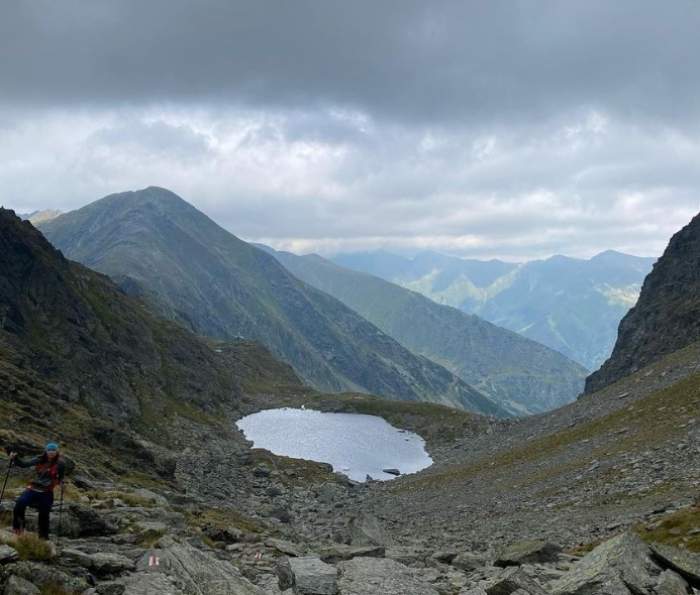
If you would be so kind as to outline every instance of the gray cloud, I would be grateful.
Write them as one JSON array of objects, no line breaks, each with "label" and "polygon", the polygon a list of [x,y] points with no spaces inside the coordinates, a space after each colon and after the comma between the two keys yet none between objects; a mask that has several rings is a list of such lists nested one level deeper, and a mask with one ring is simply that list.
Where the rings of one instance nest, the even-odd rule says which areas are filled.
[{"label": "gray cloud", "polygon": [[10,0],[4,3],[0,32],[0,53],[13,59],[0,61],[0,80],[4,81],[3,101],[47,105],[66,102],[84,104],[135,103],[157,101],[207,102],[273,108],[337,106],[409,122],[493,122],[552,114],[582,106],[673,121],[687,113],[697,114],[700,83],[696,66],[700,48],[700,4],[694,0],[660,4],[651,0],[590,0],[578,2],[503,0],[475,3],[452,1],[357,2],[301,0],[293,2],[209,0],[94,1]]},{"label": "gray cloud", "polygon": [[663,5],[649,1],[536,2],[495,0],[488,2],[253,2],[170,0],[135,1],[11,0],[3,4],[0,26],[0,68],[0,201],[21,211],[50,207],[72,209],[111,192],[157,184],[169,187],[242,237],[289,249],[326,251],[387,247],[397,249],[433,248],[464,255],[527,258],[559,253],[587,256],[607,247],[658,255],[670,235],[700,208],[700,78],[696,76],[696,56],[700,54],[700,2],[685,0]]}]

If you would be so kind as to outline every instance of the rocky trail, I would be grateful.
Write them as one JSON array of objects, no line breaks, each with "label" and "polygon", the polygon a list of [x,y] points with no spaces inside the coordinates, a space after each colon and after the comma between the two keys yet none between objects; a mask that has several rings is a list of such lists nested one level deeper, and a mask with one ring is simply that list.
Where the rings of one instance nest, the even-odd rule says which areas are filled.
[{"label": "rocky trail", "polygon": [[[257,487],[249,497],[258,504],[252,515],[244,517],[237,509],[213,509],[199,499],[180,493],[160,493],[76,477],[72,498],[66,505],[63,521],[64,536],[59,546],[42,553],[6,532],[0,533],[0,559],[5,595],[74,593],[119,595],[181,594],[202,595],[234,594],[247,595],[308,594],[371,595],[379,592],[394,595],[609,594],[642,593],[671,595],[695,593],[700,586],[700,556],[671,546],[649,545],[633,532],[623,532],[581,556],[564,552],[558,544],[545,541],[522,541],[487,550],[460,548],[435,549],[417,536],[409,543],[391,536],[378,518],[368,513],[348,516],[349,501],[360,500],[369,487],[347,483],[323,484],[314,491],[296,488],[293,495],[283,493],[285,483],[274,468],[255,466],[251,474]],[[281,497],[288,503],[287,516],[276,514],[272,507]],[[337,533],[323,537],[333,523]]]},{"label": "rocky trail", "polygon": [[[429,595],[668,595],[700,593],[700,550],[699,461],[697,415],[699,392],[693,387],[682,391],[683,405],[674,402],[668,391],[694,379],[700,348],[693,346],[609,388],[609,395],[592,395],[554,413],[517,422],[477,419],[459,434],[431,433],[433,420],[422,418],[403,405],[385,416],[397,425],[396,411],[404,411],[403,426],[424,432],[436,465],[420,473],[388,482],[355,483],[320,463],[290,459],[252,448],[239,432],[218,436],[206,426],[181,418],[175,434],[174,479],[169,483],[137,488],[134,481],[107,480],[81,474],[80,468],[71,476],[63,521],[64,538],[47,552],[0,532],[0,584],[5,595],[53,594],[164,595],[250,594]],[[271,406],[292,404],[294,398],[269,396],[247,401],[240,414]],[[652,435],[642,432],[646,413],[658,416]],[[348,403],[320,400],[319,408],[348,410]],[[168,468],[167,455],[153,444],[153,460]],[[6,500],[0,513],[7,520],[12,504]]]},{"label": "rocky trail", "polygon": [[[0,208],[2,323],[0,327],[0,381],[5,395],[0,408],[0,443],[23,455],[40,452],[47,435],[57,433],[70,469],[60,544],[49,545],[28,534],[18,539],[8,531],[13,501],[22,491],[32,471],[13,470],[0,513],[0,593],[7,595],[534,595],[671,595],[700,593],[700,343],[687,343],[681,350],[648,349],[665,356],[578,400],[553,412],[518,420],[500,420],[429,403],[389,401],[362,394],[321,394],[303,385],[289,366],[275,360],[266,349],[247,340],[226,343],[195,337],[182,328],[158,319],[103,277],[66,260],[34,229]],[[354,483],[325,464],[277,456],[253,447],[235,427],[235,420],[261,409],[310,406],[321,411],[372,414],[424,438],[434,466],[387,482]],[[639,339],[646,345],[667,342],[667,325]],[[59,514],[51,515],[56,537]]]}]

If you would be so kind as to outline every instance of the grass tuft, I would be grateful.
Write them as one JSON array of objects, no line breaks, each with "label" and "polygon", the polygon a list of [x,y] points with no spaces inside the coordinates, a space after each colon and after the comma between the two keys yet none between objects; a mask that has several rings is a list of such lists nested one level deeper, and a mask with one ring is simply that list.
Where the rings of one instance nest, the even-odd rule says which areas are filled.
[{"label": "grass tuft", "polygon": [[673,513],[650,525],[640,525],[635,528],[636,532],[646,541],[650,543],[655,542],[683,548],[693,552],[700,553],[700,506],[696,505]]},{"label": "grass tuft", "polygon": [[26,561],[46,561],[52,559],[54,555],[54,550],[51,543],[45,540],[41,539],[36,535],[32,533],[25,533],[17,538],[10,545],[17,550],[20,559]]}]

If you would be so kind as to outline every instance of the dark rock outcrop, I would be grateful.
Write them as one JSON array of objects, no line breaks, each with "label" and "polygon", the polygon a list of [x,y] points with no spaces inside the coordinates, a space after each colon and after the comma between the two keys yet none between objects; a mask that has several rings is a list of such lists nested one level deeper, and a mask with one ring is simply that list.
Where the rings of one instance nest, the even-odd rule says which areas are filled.
[{"label": "dark rock outcrop", "polygon": [[598,371],[587,378],[586,393],[594,392],[638,370],[668,354],[678,350],[700,339],[700,214],[684,228],[673,236],[666,250],[645,280],[638,303],[622,320],[619,327],[618,338],[612,355]]}]

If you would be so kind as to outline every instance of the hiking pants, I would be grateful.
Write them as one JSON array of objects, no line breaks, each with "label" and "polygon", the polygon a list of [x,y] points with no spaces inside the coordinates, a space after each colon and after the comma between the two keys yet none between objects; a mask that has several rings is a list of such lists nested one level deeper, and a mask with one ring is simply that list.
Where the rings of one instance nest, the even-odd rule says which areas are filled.
[{"label": "hiking pants", "polygon": [[50,521],[50,514],[53,502],[53,491],[42,492],[26,489],[16,501],[13,514],[13,529],[17,531],[23,530],[25,525],[25,512],[27,507],[33,508],[38,510],[38,533],[41,538],[48,539],[49,535]]}]

